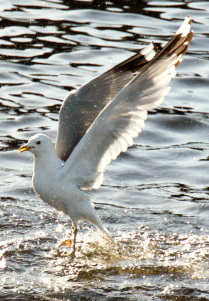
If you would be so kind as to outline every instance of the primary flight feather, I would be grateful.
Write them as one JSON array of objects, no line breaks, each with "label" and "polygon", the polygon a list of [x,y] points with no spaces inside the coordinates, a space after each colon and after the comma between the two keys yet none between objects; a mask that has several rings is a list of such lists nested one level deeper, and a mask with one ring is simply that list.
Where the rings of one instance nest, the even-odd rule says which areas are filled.
[{"label": "primary flight feather", "polygon": [[191,20],[188,15],[181,26],[168,44],[156,55],[155,47],[152,43],[139,53],[85,84],[76,91],[72,91],[65,99],[60,110],[57,139],[55,147],[50,138],[43,134],[38,134],[30,138],[27,144],[19,148],[19,153],[27,150],[34,154],[33,188],[38,196],[48,204],[68,215],[72,220],[74,232],[73,254],[75,254],[76,237],[78,224],[83,221],[88,221],[96,226],[107,236],[111,238],[92,205],[88,194],[84,191],[99,188],[102,183],[105,167],[122,152],[126,151],[128,147],[133,146],[133,140],[141,131],[147,116],[147,112],[162,103],[164,97],[169,90],[168,84],[175,75],[175,68],[181,61],[192,39],[193,33],[191,29]]}]

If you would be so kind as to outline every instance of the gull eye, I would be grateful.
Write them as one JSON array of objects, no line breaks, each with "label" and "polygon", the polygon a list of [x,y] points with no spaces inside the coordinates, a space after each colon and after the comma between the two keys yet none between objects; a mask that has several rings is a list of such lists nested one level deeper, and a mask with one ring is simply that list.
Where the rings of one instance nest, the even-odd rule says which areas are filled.
[{"label": "gull eye", "polygon": [[37,141],[36,144],[39,144],[37,145],[41,144],[41,141]]}]

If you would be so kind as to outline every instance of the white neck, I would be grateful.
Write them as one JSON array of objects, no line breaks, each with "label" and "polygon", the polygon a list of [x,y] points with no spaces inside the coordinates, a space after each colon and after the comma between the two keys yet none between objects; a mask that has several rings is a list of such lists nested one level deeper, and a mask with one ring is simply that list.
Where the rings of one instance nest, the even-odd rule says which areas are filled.
[{"label": "white neck", "polygon": [[35,162],[34,166],[34,170],[36,170],[40,168],[42,169],[43,166],[49,171],[53,169],[56,169],[62,166],[63,164],[63,163],[56,154],[55,150],[56,149],[52,148],[46,152],[42,153],[34,154],[34,162]]}]

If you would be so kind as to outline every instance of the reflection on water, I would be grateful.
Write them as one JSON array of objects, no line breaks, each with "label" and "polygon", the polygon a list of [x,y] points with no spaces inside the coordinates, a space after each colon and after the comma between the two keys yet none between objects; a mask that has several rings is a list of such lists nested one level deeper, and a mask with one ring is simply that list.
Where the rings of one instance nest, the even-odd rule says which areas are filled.
[{"label": "reflection on water", "polygon": [[[132,1],[131,6],[129,1],[42,1],[2,0],[0,11],[1,24],[0,33],[0,85],[1,151],[0,196],[0,299],[5,300],[179,300],[209,300],[208,270],[209,242],[208,219],[208,158],[209,154],[208,97],[208,34],[208,2],[180,2]],[[84,224],[78,234],[78,244],[77,257],[72,261],[68,255],[71,250],[63,247],[58,251],[56,247],[72,224],[67,217],[56,212],[36,198],[31,188],[32,159],[29,153],[19,157],[16,150],[36,132],[44,132],[55,140],[59,107],[68,92],[132,55],[153,40],[161,48],[189,13],[193,20],[194,39],[182,64],[178,66],[177,77],[172,83],[172,88],[161,107],[150,113],[144,130],[132,148],[108,166],[101,189],[92,194],[97,210],[114,238],[117,246],[113,247],[88,224]]]}]

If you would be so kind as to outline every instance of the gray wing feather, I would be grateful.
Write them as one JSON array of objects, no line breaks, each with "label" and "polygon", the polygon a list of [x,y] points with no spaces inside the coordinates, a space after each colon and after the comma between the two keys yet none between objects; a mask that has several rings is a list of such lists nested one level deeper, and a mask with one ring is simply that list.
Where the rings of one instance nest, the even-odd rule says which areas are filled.
[{"label": "gray wing feather", "polygon": [[119,154],[133,144],[133,138],[139,134],[144,126],[144,122],[147,117],[147,111],[153,109],[163,101],[164,97],[169,90],[168,84],[175,75],[175,67],[182,61],[182,57],[191,41],[193,34],[190,30],[191,26],[191,19],[187,17],[177,33],[161,52],[161,53],[156,57],[145,67],[143,71],[134,77],[106,106],[96,119],[87,132],[74,149],[71,155],[63,167],[63,177],[74,183],[82,189],[88,189],[97,188],[102,184],[103,173],[106,166],[112,160],[116,159]]},{"label": "gray wing feather", "polygon": [[126,60],[118,65],[90,81],[75,91],[70,92],[62,104],[59,115],[58,134],[57,133],[56,149],[57,155],[64,161],[66,161],[73,149],[84,135],[93,122],[102,110],[113,97],[138,73],[140,72],[155,55],[154,45],[150,44],[139,53]]}]

